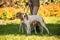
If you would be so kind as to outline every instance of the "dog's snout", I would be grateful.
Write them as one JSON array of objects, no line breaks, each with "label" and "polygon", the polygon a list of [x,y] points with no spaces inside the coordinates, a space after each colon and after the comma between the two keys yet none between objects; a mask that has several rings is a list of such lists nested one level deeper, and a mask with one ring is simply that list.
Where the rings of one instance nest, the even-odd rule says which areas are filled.
[{"label": "dog's snout", "polygon": [[18,17],[17,15],[16,17]]}]

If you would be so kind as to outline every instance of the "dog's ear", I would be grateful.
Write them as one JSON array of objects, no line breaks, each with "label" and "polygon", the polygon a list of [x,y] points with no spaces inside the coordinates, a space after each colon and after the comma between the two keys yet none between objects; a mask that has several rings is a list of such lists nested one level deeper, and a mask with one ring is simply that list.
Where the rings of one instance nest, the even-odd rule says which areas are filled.
[{"label": "dog's ear", "polygon": [[23,13],[19,12],[17,12],[16,15],[16,17],[21,18],[22,18]]}]

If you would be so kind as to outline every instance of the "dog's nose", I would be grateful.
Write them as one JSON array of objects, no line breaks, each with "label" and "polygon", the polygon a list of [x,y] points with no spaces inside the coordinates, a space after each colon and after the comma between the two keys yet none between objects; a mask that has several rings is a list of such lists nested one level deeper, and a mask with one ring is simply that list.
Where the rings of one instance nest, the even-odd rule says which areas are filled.
[{"label": "dog's nose", "polygon": [[16,17],[17,17],[17,16],[16,15]]}]

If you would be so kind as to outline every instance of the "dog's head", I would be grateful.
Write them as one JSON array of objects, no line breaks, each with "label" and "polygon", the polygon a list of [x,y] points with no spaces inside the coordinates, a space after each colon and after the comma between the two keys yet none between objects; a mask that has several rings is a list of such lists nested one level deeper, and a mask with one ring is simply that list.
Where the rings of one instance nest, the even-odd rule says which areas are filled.
[{"label": "dog's head", "polygon": [[16,16],[15,14],[16,18],[22,19],[23,21],[23,19],[28,17],[26,13],[24,13],[18,12],[17,14],[16,12]]}]

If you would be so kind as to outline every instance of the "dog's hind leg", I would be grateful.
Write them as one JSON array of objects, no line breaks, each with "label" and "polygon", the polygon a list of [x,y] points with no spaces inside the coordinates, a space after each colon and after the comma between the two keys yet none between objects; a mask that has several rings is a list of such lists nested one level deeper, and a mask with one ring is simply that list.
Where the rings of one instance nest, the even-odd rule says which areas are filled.
[{"label": "dog's hind leg", "polygon": [[40,30],[39,31],[42,35],[43,33],[43,27],[41,27],[41,24],[38,24]]},{"label": "dog's hind leg", "polygon": [[41,32],[42,35],[43,33],[43,27],[40,26]]},{"label": "dog's hind leg", "polygon": [[35,34],[37,34],[36,25],[34,26]]},{"label": "dog's hind leg", "polygon": [[41,21],[41,26],[46,29],[46,30],[49,35],[49,30],[48,29],[45,25],[43,21]]}]

